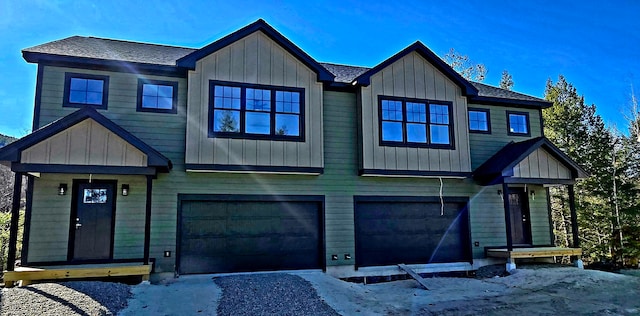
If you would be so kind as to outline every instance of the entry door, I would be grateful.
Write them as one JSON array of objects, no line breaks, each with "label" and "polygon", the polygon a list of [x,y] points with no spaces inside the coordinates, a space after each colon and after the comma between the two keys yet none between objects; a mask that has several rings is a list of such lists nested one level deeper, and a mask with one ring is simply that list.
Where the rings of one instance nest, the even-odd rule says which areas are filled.
[{"label": "entry door", "polygon": [[72,212],[71,224],[70,231],[71,243],[73,251],[70,255],[70,260],[91,260],[110,259],[112,255],[113,224],[115,205],[115,181],[94,181],[91,183],[75,183],[74,188],[74,212]]},{"label": "entry door", "polygon": [[512,239],[513,244],[532,244],[531,233],[530,214],[527,196],[523,189],[511,189],[509,195],[509,203],[511,215]]}]

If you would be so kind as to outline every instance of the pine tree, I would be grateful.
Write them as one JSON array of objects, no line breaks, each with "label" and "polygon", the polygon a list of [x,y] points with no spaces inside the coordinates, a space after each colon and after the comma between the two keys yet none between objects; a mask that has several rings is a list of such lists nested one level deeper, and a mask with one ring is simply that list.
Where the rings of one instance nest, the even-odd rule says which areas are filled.
[{"label": "pine tree", "polygon": [[487,69],[484,64],[474,64],[470,59],[468,55],[463,55],[452,48],[448,52],[444,57],[444,61],[448,64],[457,72],[466,79],[481,82],[486,78]]},{"label": "pine tree", "polygon": [[506,70],[503,70],[499,86],[500,88],[508,90],[511,90],[514,84],[511,74]]}]

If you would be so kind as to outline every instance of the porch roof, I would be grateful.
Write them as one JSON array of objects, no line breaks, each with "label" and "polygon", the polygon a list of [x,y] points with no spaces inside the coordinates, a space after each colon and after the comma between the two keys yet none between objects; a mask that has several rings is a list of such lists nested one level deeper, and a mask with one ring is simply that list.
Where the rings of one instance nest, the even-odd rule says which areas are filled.
[{"label": "porch roof", "polygon": [[159,152],[89,106],[86,106],[41,128],[34,132],[0,149],[0,163],[10,166],[13,172],[87,173],[104,174],[129,174],[152,175],[158,172],[168,172],[172,167],[171,161]]},{"label": "porch roof", "polygon": [[576,179],[588,177],[587,172],[544,136],[520,142],[511,142],[506,145],[473,172],[474,179],[484,185],[489,185],[501,183],[557,184],[573,184]]}]

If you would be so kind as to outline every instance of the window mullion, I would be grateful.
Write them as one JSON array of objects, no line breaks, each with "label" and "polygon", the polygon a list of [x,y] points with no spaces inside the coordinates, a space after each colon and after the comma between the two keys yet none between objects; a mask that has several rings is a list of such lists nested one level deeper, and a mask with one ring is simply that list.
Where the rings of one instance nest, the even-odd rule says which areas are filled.
[{"label": "window mullion", "polygon": [[270,135],[275,137],[276,133],[276,129],[275,125],[276,119],[275,121],[276,111],[276,99],[275,101],[276,95],[276,91],[272,89],[270,91]]},{"label": "window mullion", "polygon": [[[241,87],[240,104],[240,134],[245,136],[246,132],[246,89],[245,87]],[[232,109],[233,111],[233,107],[232,105]]]},{"label": "window mullion", "polygon": [[429,145],[431,145],[430,129],[431,125],[431,118],[430,105],[429,103],[425,103],[426,121],[426,143]]},{"label": "window mullion", "polygon": [[403,139],[403,143],[408,143],[407,123],[407,116],[406,105],[406,101],[403,100],[402,103],[402,111],[403,115],[402,126]]}]

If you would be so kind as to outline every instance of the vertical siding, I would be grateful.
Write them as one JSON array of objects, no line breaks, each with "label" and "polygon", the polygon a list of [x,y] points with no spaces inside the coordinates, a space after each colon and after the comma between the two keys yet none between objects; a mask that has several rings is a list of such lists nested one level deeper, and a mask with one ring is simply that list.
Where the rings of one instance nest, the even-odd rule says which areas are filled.
[{"label": "vertical siding", "polygon": [[[503,147],[511,141],[518,142],[537,137],[542,135],[542,128],[540,124],[540,110],[534,109],[518,109],[519,112],[524,112],[529,113],[529,121],[531,132],[531,136],[514,136],[508,135],[506,115],[506,111],[513,109],[511,108],[496,106],[469,104],[469,107],[488,109],[490,110],[491,130],[491,134],[487,134],[469,133],[469,142],[471,157],[471,165],[473,170],[478,167]],[[468,121],[468,116],[465,112],[465,121]]]},{"label": "vertical siding", "polygon": [[[316,81],[316,74],[276,43],[260,32],[256,32],[198,61],[195,70],[189,72],[189,100],[187,130],[188,137],[186,155],[187,163],[302,167],[323,167],[323,162],[322,101],[322,84]],[[218,138],[208,138],[209,92],[209,80],[215,80],[300,88],[304,89],[304,126],[305,142],[298,142]]]},{"label": "vertical siding", "polygon": [[147,158],[145,154],[102,126],[91,119],[87,119],[41,142],[22,151],[21,163],[64,164],[97,165],[122,166],[147,166]]},{"label": "vertical siding", "polygon": [[570,179],[571,177],[571,171],[559,161],[548,153],[545,149],[539,148],[524,159],[517,165],[513,169],[514,177],[529,178],[541,178]]},{"label": "vertical siding", "polygon": [[[470,172],[469,142],[467,128],[467,109],[466,98],[461,97],[461,89],[417,53],[411,53],[372,76],[370,86],[361,88],[362,101],[363,168],[368,169],[429,171],[462,172]],[[379,146],[378,95],[418,98],[452,102],[453,115],[450,119],[453,125],[455,150],[443,149],[415,148],[383,146]]]}]

